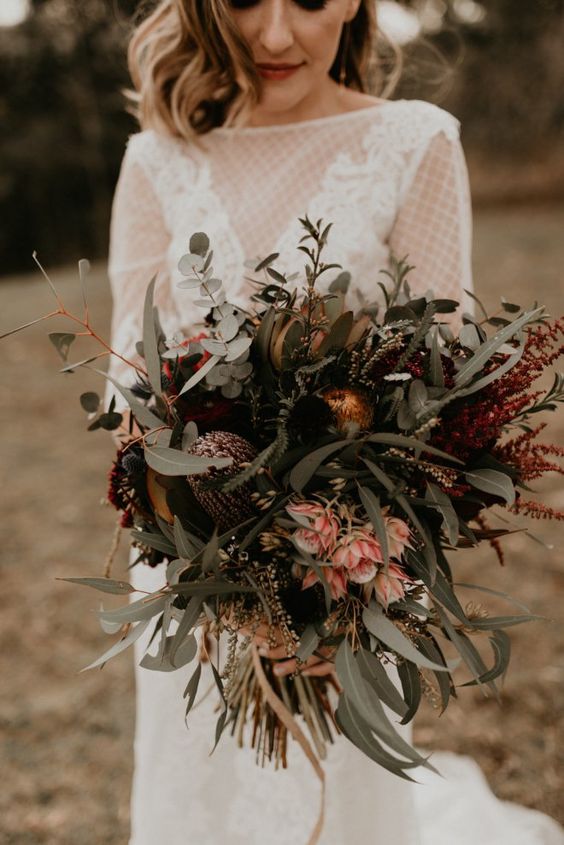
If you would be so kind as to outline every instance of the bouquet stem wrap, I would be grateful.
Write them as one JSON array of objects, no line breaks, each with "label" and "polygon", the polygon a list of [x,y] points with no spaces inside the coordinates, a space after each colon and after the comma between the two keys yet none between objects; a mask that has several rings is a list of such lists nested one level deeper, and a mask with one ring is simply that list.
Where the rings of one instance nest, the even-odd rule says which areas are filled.
[{"label": "bouquet stem wrap", "polygon": [[320,762],[307,738],[288,709],[270,685],[263,669],[256,645],[252,644],[251,650],[253,663],[257,678],[266,700],[281,722],[299,744],[310,763],[320,782],[321,792],[320,808],[317,820],[306,845],[317,845],[323,828],[325,807],[325,774]]}]

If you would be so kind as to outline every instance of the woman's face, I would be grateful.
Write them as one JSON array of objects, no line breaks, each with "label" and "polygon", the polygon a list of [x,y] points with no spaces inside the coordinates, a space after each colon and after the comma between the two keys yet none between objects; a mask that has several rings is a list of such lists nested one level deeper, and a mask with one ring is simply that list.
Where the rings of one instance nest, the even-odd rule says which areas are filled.
[{"label": "woman's face", "polygon": [[233,18],[241,34],[249,46],[261,80],[261,96],[256,115],[265,120],[290,120],[299,115],[302,119],[332,90],[336,87],[329,74],[337,53],[343,25],[354,18],[360,5],[360,0],[229,0]]}]

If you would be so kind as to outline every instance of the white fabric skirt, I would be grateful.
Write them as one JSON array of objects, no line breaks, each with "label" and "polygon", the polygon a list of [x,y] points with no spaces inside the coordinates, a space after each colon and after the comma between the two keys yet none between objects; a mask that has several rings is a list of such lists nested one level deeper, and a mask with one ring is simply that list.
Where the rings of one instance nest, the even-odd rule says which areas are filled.
[{"label": "white fabric skirt", "polygon": [[[227,728],[212,756],[217,696],[209,666],[204,664],[197,700],[185,723],[183,691],[194,668],[192,664],[170,674],[135,667],[137,710],[129,845],[305,845],[317,818],[319,806],[319,783],[298,744],[289,738],[287,770],[257,766],[252,748],[239,749]],[[564,845],[564,830],[553,820],[539,812],[495,798],[477,764],[470,757],[435,751],[431,761],[442,777],[419,767],[411,772],[415,785],[383,770],[342,737],[337,737],[323,764],[326,780],[325,824],[319,845],[498,845]],[[139,565],[132,570],[132,583],[139,589],[155,591],[164,583],[164,564],[153,569]],[[134,646],[137,665],[145,650],[149,635],[147,631]],[[404,738],[411,739],[411,725],[401,728]]]}]

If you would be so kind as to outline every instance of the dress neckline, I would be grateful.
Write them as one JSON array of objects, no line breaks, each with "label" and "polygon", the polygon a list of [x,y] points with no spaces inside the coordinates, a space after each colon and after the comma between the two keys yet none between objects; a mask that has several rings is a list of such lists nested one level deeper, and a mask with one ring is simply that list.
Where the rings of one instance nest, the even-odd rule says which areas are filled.
[{"label": "dress neckline", "polygon": [[355,115],[379,111],[385,106],[398,101],[384,100],[383,101],[372,105],[334,114],[299,121],[277,124],[250,126],[219,126],[212,129],[209,133],[218,134],[261,134],[271,132],[278,132],[298,130],[312,126],[322,125],[336,123],[349,119]]}]

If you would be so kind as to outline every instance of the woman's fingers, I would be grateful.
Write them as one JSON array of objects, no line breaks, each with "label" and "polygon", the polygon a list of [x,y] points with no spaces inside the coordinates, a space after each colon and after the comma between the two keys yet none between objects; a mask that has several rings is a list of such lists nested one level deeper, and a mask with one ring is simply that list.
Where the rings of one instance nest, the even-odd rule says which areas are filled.
[{"label": "woman's fingers", "polygon": [[[310,657],[306,663],[302,668],[301,674],[313,676],[323,676],[334,672],[334,663],[322,660],[316,657]],[[295,672],[297,667],[297,663],[295,657],[290,659],[282,660],[274,666],[274,673],[278,676],[284,677]]]}]

